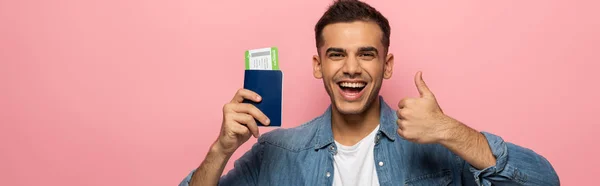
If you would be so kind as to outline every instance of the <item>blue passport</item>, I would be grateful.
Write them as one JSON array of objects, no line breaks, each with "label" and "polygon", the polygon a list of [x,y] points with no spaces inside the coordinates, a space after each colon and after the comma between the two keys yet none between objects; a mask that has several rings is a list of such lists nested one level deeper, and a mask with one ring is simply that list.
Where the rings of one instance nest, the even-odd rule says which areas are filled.
[{"label": "blue passport", "polygon": [[254,105],[266,115],[270,120],[270,125],[264,125],[260,122],[256,121],[257,125],[262,126],[268,126],[277,127],[281,126],[282,118],[282,95],[283,77],[283,73],[279,70],[245,70],[244,79],[244,88],[255,92],[262,97],[262,101],[257,103],[250,100],[244,100],[245,103],[249,103]]}]

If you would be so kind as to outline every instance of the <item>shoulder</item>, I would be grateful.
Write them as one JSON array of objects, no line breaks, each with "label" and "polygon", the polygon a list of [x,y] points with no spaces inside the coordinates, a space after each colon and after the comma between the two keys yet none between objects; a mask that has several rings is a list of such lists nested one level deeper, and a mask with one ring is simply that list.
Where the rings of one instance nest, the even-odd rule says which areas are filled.
[{"label": "shoulder", "polygon": [[292,151],[298,151],[313,148],[315,144],[314,140],[319,126],[327,123],[322,115],[299,126],[292,128],[282,129],[284,128],[279,128],[264,134],[258,139],[258,143],[269,146],[273,146],[281,148]]}]

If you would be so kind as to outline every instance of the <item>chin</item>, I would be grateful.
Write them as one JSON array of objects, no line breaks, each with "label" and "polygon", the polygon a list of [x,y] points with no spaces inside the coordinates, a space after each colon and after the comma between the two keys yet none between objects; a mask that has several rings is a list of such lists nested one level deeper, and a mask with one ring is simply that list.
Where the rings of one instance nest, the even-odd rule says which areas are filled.
[{"label": "chin", "polygon": [[362,101],[360,102],[346,102],[345,100],[341,99],[342,100],[338,100],[335,105],[336,106],[336,110],[341,114],[346,115],[354,115],[361,114],[365,112],[367,107],[367,104]]}]

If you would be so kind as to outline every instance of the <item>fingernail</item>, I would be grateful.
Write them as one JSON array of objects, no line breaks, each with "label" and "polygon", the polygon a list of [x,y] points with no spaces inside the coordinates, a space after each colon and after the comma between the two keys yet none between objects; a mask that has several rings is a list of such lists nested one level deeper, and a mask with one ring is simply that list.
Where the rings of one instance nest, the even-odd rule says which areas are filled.
[{"label": "fingernail", "polygon": [[266,125],[269,125],[270,123],[270,119],[266,119],[265,122]]},{"label": "fingernail", "polygon": [[261,100],[261,96],[256,96],[257,101],[258,100]]}]

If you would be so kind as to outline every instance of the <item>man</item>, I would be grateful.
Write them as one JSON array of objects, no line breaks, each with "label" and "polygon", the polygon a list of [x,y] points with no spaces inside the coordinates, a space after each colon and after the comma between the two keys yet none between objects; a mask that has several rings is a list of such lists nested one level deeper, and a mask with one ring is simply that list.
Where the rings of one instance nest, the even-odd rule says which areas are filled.
[{"label": "man", "polygon": [[[394,56],[388,52],[390,29],[387,19],[376,10],[363,2],[348,0],[341,0],[332,4],[315,26],[317,53],[313,58],[313,73],[315,78],[322,79],[331,100],[331,105],[324,114],[296,128],[275,130],[260,136],[255,120],[268,125],[270,120],[259,110],[251,104],[241,103],[245,99],[257,102],[261,100],[260,95],[248,90],[240,89],[231,101],[223,107],[223,121],[220,135],[199,167],[179,185],[372,185],[538,185],[548,186],[559,185],[559,179],[550,163],[543,157],[530,150],[504,141],[499,137],[489,133],[479,132],[444,114],[438,105],[435,97],[422,78],[422,73],[417,71],[414,80],[421,97],[401,99],[395,111],[379,96],[382,80],[392,78]],[[239,146],[248,140],[251,135],[259,138],[257,143],[236,162],[233,170],[221,177],[224,168],[229,158]]]}]

